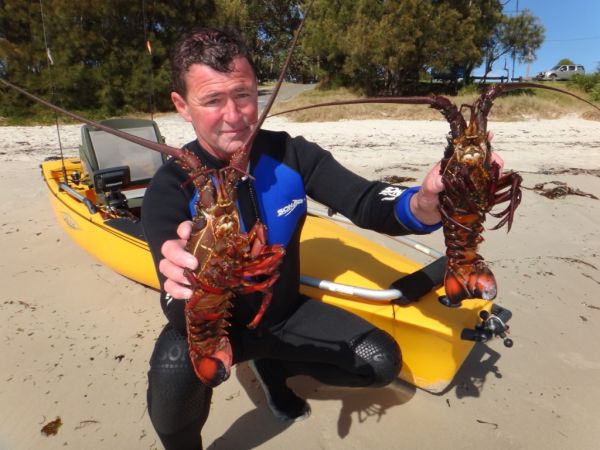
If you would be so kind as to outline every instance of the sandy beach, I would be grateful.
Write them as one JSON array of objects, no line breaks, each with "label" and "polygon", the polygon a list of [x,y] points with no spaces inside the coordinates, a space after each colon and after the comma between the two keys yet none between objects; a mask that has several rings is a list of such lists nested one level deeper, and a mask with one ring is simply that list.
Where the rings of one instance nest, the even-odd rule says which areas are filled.
[{"label": "sandy beach", "polygon": [[[600,200],[582,194],[550,199],[528,188],[540,183],[562,182],[574,190],[600,197],[600,122],[568,117],[555,120],[492,123],[495,149],[504,157],[506,169],[519,171],[524,179],[523,199],[510,234],[504,230],[486,232],[481,251],[499,280],[498,303],[512,310],[511,335],[515,347],[506,349],[499,340],[477,346],[447,391],[436,396],[400,382],[383,389],[343,389],[324,386],[308,378],[296,377],[290,384],[311,403],[312,417],[289,427],[275,420],[266,406],[262,390],[248,367],[242,363],[226,383],[215,390],[211,414],[202,435],[208,449],[393,449],[596,449],[600,440],[600,356]],[[3,293],[0,299],[0,406],[0,450],[59,449],[161,449],[146,412],[146,374],[153,343],[165,322],[158,304],[158,294],[107,269],[70,241],[53,216],[38,165],[46,157],[59,155],[55,126],[37,127],[0,127],[0,247],[5,255],[0,263]],[[429,167],[442,157],[448,125],[442,121],[365,120],[330,123],[298,124],[274,117],[264,127],[307,137],[333,152],[342,163],[366,177],[377,178],[392,175],[415,178],[406,185],[417,185]],[[192,139],[192,128],[173,113],[155,118],[169,145],[178,146]],[[59,127],[65,155],[75,155],[81,138],[78,124]],[[55,436],[44,436],[39,430],[58,416],[64,423]],[[444,250],[442,233],[437,232],[420,240],[439,250]]]}]

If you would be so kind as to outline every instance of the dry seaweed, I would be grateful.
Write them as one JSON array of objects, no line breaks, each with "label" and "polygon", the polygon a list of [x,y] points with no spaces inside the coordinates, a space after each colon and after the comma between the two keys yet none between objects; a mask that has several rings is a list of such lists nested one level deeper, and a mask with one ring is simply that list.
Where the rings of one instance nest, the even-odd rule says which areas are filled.
[{"label": "dry seaweed", "polygon": [[397,184],[405,182],[412,182],[416,181],[416,178],[412,177],[405,177],[393,175],[389,175],[381,178],[380,181],[381,181],[393,184]]},{"label": "dry seaweed", "polygon": [[48,436],[57,434],[58,430],[62,425],[63,424],[61,419],[58,415],[57,418],[54,420],[46,424],[42,427],[41,431],[44,435]]},{"label": "dry seaweed", "polygon": [[[568,186],[566,182],[554,181],[549,182],[539,183],[530,188],[525,188],[532,190],[540,195],[544,196],[550,199],[564,198],[568,195],[574,195],[586,197],[594,199],[599,199],[595,195],[581,191],[579,189]],[[556,185],[553,187],[545,187],[551,184]]]}]

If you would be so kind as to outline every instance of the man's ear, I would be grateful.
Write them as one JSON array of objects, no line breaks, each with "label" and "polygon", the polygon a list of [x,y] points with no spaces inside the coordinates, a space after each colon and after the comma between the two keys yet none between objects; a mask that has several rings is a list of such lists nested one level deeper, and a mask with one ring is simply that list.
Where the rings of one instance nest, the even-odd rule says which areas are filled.
[{"label": "man's ear", "polygon": [[191,122],[191,116],[188,111],[188,107],[187,103],[183,97],[178,93],[173,91],[171,94],[171,99],[176,108],[178,112],[186,121]]}]

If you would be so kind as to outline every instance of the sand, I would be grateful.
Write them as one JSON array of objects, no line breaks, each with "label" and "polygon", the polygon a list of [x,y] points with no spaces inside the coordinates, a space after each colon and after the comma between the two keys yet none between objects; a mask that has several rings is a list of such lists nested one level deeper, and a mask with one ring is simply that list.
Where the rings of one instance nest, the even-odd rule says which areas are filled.
[{"label": "sand", "polygon": [[[383,389],[343,389],[324,386],[308,378],[294,378],[291,385],[311,403],[313,414],[308,420],[289,426],[279,423],[267,410],[261,389],[246,365],[240,365],[229,381],[214,391],[212,411],[203,434],[207,449],[348,449],[381,448],[426,449],[596,449],[600,440],[600,269],[600,200],[572,194],[560,199],[549,199],[525,188],[512,231],[487,231],[481,250],[500,282],[498,303],[512,310],[511,335],[515,347],[506,349],[499,340],[477,346],[445,394],[433,395],[400,382]],[[0,298],[0,449],[161,449],[147,415],[145,398],[147,363],[157,335],[165,322],[160,311],[157,293],[111,272],[70,241],[53,218],[38,165],[45,157],[58,155],[55,127],[0,127],[0,245],[3,255],[0,270],[3,292]],[[342,163],[370,179],[391,175],[416,178],[407,185],[416,185],[430,166],[441,157],[448,125],[441,121],[348,121],[302,125],[272,118],[265,127],[303,135],[331,150]],[[526,188],[545,182],[560,181],[575,189],[600,197],[600,123],[569,116],[558,120],[490,124],[496,135],[494,143],[509,169],[521,171]],[[192,138],[192,129],[174,114],[156,118],[169,145],[181,145]],[[67,155],[75,155],[79,141],[79,126],[61,126],[61,140]],[[39,430],[59,416],[63,423],[55,436],[44,436]],[[421,240],[437,249],[444,250],[441,231]]]}]

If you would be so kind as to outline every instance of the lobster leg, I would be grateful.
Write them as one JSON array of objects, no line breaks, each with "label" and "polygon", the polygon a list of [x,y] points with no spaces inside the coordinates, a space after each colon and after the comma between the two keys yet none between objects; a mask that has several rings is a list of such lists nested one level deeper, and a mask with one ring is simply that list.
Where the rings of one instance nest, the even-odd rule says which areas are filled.
[{"label": "lobster leg", "polygon": [[263,252],[253,260],[243,265],[243,267],[234,269],[234,273],[241,275],[245,277],[251,276],[268,275],[273,273],[281,259],[285,254],[285,249],[280,245],[275,246],[265,247]]},{"label": "lobster leg", "polygon": [[[262,301],[259,310],[254,318],[247,326],[248,329],[255,329],[263,318],[265,312],[269,306],[271,302],[272,298],[272,292],[270,289],[266,289],[262,291],[263,295]],[[275,282],[277,278],[275,276],[273,280],[270,284],[271,285]]]},{"label": "lobster leg", "polygon": [[[493,230],[501,228],[504,224],[508,224],[508,231],[510,231],[514,216],[515,211],[521,202],[522,194],[520,188],[522,178],[518,173],[510,172],[501,178],[497,188],[495,191],[492,206],[506,201],[510,201],[508,207],[499,213],[491,213],[492,216],[502,218],[498,224],[492,228]],[[511,186],[509,190],[499,193],[497,192],[507,186]]]}]

